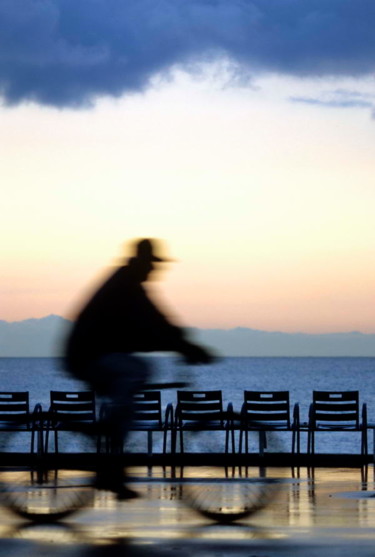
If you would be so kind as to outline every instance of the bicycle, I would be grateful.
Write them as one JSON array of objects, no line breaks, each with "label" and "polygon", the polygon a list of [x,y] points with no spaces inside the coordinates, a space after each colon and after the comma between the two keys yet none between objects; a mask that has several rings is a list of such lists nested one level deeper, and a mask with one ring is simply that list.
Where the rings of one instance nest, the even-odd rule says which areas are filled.
[{"label": "bicycle", "polygon": [[[45,453],[43,439],[46,427],[46,417],[40,409],[33,417],[33,427],[38,438],[37,449],[29,465],[22,470],[1,472],[0,485],[3,503],[17,515],[30,521],[46,523],[59,521],[88,506],[94,500],[98,470],[106,469],[108,454],[98,452],[98,439],[102,436],[108,436],[107,426],[100,421],[96,424],[82,426],[76,433],[76,443],[80,444],[86,455],[78,457],[82,461],[70,470],[65,468],[65,474],[58,473],[61,469],[55,455]],[[163,478],[163,482],[172,483],[179,487],[181,500],[201,515],[219,523],[230,523],[247,518],[267,506],[274,497],[280,482],[276,479],[259,476],[254,478],[236,476],[234,466],[225,466],[233,471],[231,475],[227,470],[224,478],[190,478],[178,477],[174,474],[169,478]],[[155,383],[147,385],[146,390],[157,390],[187,387],[186,383]],[[227,419],[229,427],[235,427],[235,421],[240,417],[233,412]],[[140,478],[127,477],[127,482],[136,485]],[[118,456],[126,468],[126,452]],[[172,427],[170,432],[171,436],[176,434]],[[11,436],[12,443],[17,434]],[[173,459],[170,467],[174,469]]]}]

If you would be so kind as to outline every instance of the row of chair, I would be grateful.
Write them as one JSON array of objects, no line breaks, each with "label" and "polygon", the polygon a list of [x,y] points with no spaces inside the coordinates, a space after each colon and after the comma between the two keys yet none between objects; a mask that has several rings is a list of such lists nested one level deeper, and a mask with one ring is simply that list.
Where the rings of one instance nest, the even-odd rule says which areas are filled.
[{"label": "row of chair", "polygon": [[[152,454],[152,434],[160,431],[163,435],[163,452],[167,452],[168,436],[170,436],[170,450],[184,452],[185,448],[184,434],[189,431],[223,431],[225,435],[225,452],[236,452],[235,441],[235,431],[239,433],[238,452],[249,453],[249,435],[257,431],[259,439],[259,453],[263,452],[267,445],[267,432],[276,431],[289,431],[292,435],[292,453],[300,453],[300,432],[307,432],[307,452],[313,455],[315,451],[315,433],[320,432],[348,432],[352,431],[361,433],[361,455],[368,455],[367,434],[368,427],[366,403],[360,408],[358,391],[313,391],[312,399],[307,422],[301,422],[298,402],[291,408],[288,391],[244,391],[244,399],[240,412],[235,412],[230,402],[224,410],[222,390],[197,391],[183,390],[177,391],[177,399],[175,407],[170,403],[163,410],[160,391],[145,391],[138,392],[134,397],[134,419],[131,426],[132,431],[143,431],[148,433],[148,452]],[[59,452],[59,433],[63,431],[77,431],[83,422],[89,423],[97,420],[95,393],[88,391],[67,392],[57,391],[50,391],[50,406],[47,412],[43,412],[40,403],[30,412],[28,392],[0,392],[0,431],[29,431],[31,435],[31,450],[34,451],[36,418],[38,424],[42,423],[45,436],[44,447],[48,451],[50,434],[54,435],[54,451]],[[103,413],[105,406],[99,411]]]}]

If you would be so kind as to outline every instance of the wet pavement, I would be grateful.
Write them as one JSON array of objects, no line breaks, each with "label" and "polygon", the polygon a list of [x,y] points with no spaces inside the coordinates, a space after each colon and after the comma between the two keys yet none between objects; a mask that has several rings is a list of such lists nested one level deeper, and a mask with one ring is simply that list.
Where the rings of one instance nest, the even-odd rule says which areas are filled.
[{"label": "wet pavement", "polygon": [[[198,514],[182,501],[181,483],[170,480],[170,470],[138,468],[132,471],[139,480],[133,485],[142,497],[126,502],[118,502],[109,491],[97,491],[87,507],[57,524],[35,525],[16,516],[5,506],[1,506],[0,535],[0,557],[63,557],[85,556],[90,557],[118,556],[143,557],[182,556],[209,557],[235,557],[312,556],[375,556],[375,488],[373,468],[367,470],[338,468],[310,470],[306,469],[274,468],[261,471],[268,478],[282,480],[275,484],[270,482],[271,497],[268,505],[259,512],[232,524],[218,524]],[[184,470],[184,476],[200,492],[208,487],[210,491],[230,483],[222,470],[196,467]],[[247,469],[247,475],[251,480],[259,475],[259,469]],[[247,483],[246,473],[242,470],[239,484]],[[69,483],[73,473],[69,472],[65,476]],[[235,478],[240,476],[236,469]]]}]

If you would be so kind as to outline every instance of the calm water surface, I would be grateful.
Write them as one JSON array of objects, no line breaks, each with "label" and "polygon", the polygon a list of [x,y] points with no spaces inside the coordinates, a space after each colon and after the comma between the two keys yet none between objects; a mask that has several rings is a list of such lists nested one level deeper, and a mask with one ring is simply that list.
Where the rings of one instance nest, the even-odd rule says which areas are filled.
[{"label": "calm water surface", "polygon": [[[301,422],[307,419],[312,390],[360,390],[360,403],[367,402],[369,421],[375,422],[375,358],[226,358],[211,366],[189,366],[179,363],[174,357],[152,357],[155,381],[189,381],[193,389],[222,389],[225,404],[231,402],[238,411],[241,406],[244,389],[263,390],[289,390],[291,403],[299,402],[301,413]],[[0,368],[1,390],[26,390],[30,392],[31,406],[40,401],[44,408],[49,408],[49,390],[78,390],[86,387],[64,372],[61,360],[46,358],[0,358]],[[355,434],[344,435],[338,434],[325,434],[318,437],[317,451],[322,452],[357,452],[359,447],[359,436]],[[175,401],[175,391],[166,389],[162,394],[164,404]],[[209,436],[208,446],[214,451],[218,441]],[[285,440],[286,446],[289,449],[289,441]],[[303,439],[303,450],[305,450],[305,440]]]}]

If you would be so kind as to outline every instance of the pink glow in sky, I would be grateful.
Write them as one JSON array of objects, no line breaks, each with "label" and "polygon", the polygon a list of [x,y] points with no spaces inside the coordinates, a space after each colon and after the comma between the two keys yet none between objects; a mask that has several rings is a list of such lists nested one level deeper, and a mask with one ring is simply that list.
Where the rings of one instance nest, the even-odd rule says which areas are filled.
[{"label": "pink glow in sky", "polygon": [[[14,321],[56,313],[70,318],[100,278],[122,255],[122,242],[137,237],[163,238],[177,262],[168,266],[152,286],[181,323],[191,326],[224,328],[241,326],[267,330],[314,332],[362,331],[375,333],[375,234],[374,227],[375,187],[375,116],[373,7],[364,0],[355,3],[313,0],[282,5],[268,0],[240,2],[219,1],[214,15],[210,13],[212,2],[192,0],[181,14],[176,3],[164,2],[168,10],[140,20],[146,41],[128,44],[128,10],[136,19],[148,5],[147,1],[112,2],[118,16],[107,21],[108,9],[102,0],[90,19],[70,12],[79,4],[51,0],[47,3],[31,3],[21,22],[11,2],[0,6],[0,13],[10,31],[3,36],[0,84],[4,102],[0,107],[0,132],[1,232],[0,319]],[[350,23],[352,56],[338,48],[345,30]],[[169,34],[171,20],[182,33]],[[203,57],[207,45],[218,52]],[[28,25],[36,33],[18,33]],[[165,45],[174,44],[173,57]]]}]

